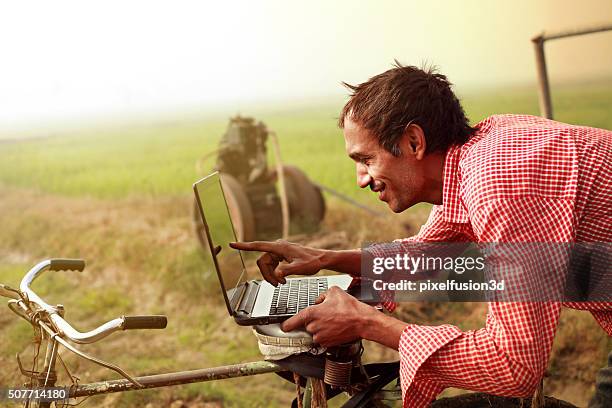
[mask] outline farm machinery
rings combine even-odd
[[[207,156],[216,155],[216,162],[214,169],[220,173],[223,190],[234,226],[237,239],[241,241],[276,239],[290,234],[311,233],[317,231],[325,213],[325,202],[320,188],[309,179],[301,169],[291,165],[282,165],[276,135],[261,122],[256,122],[254,118],[237,116],[230,119],[227,129],[220,141],[218,149]],[[194,204],[193,219],[197,236],[203,246],[206,246],[206,234],[195,202]],[[267,143],[272,138],[276,160],[276,167],[269,167]]]

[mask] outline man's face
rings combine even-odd
[[[345,146],[347,153],[356,163],[357,182],[362,189],[368,187],[373,191],[377,193],[380,200],[386,202],[392,211],[399,213],[419,202],[424,201],[425,181],[423,164],[417,158],[407,137],[402,137],[400,143],[401,155],[396,157],[379,145],[378,139],[370,132],[351,120],[347,116],[344,123],[344,130]]]

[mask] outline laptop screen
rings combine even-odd
[[[207,235],[212,254],[212,262],[216,258],[217,263],[216,267],[225,293],[225,299],[229,302],[232,298],[233,289],[246,281],[246,272],[243,260],[239,251],[229,247],[229,243],[237,240],[221,185],[219,173],[215,172],[194,184],[194,190],[199,201],[202,219],[207,229]],[[228,304],[228,309],[232,310]]]

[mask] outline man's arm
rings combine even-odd
[[[405,406],[425,407],[446,387],[455,387],[507,396],[528,396],[532,394],[540,380],[546,367],[559,316],[561,306],[560,302],[498,302],[490,303],[485,327],[479,330],[463,332],[456,327],[449,325],[435,326],[407,325],[400,338],[399,346],[401,383]],[[471,220],[481,242],[507,243],[512,242],[571,242],[573,238],[572,207],[569,201],[528,197],[517,197],[510,199],[499,199],[484,204],[473,212]],[[526,274],[543,274],[542,270],[533,270],[530,263],[522,265]],[[558,265],[567,260],[556,259]]]
[[[362,250],[358,249],[354,250],[329,250],[309,247],[281,240],[271,242],[266,241],[238,242],[229,243],[232,248],[247,251],[264,252],[256,262],[265,280],[276,286],[280,283],[286,283],[285,277],[291,275],[312,275],[324,269],[350,274],[352,276],[360,276]]]
[[[354,249],[352,250],[324,250],[323,259],[323,269],[326,269],[348,274],[354,277],[359,277],[361,272],[362,256],[369,256],[369,254],[364,252],[360,249]]]
[[[369,246],[366,251],[361,249],[345,250],[330,250],[308,247],[281,240],[273,242],[264,241],[242,242],[235,242],[230,244],[231,248],[247,251],[254,251],[263,252],[257,262],[263,278],[275,286],[279,283],[285,283],[285,277],[291,275],[312,275],[323,269],[331,270],[348,274],[354,277],[360,277],[362,264],[371,265],[368,259],[363,259],[364,256],[370,257],[385,256],[389,248],[388,244]],[[457,242],[470,240],[464,226],[451,225],[444,221],[442,207],[434,206],[426,223],[415,236],[398,241],[398,246],[403,242]]]
[[[360,338],[373,341],[398,351],[401,335],[408,324],[398,319],[380,312],[375,313],[377,314],[364,315],[363,319],[364,323]]]

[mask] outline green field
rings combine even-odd
[[[160,196],[190,194],[189,188],[195,177],[195,161],[215,149],[218,140],[225,128],[230,113],[226,116],[219,115],[210,119],[152,120],[150,124],[124,124],[91,129],[73,130],[67,135],[58,134],[29,142],[0,144],[0,183],[11,186],[31,188],[47,192],[73,196],[87,195],[102,198],[119,198],[134,195]],[[258,115],[279,137],[283,161],[298,165],[313,179],[354,196],[370,196],[358,192],[354,185],[353,164],[344,154],[344,141],[335,121],[342,106],[338,104],[319,107],[272,108]],[[588,84],[554,88],[554,107],[557,120],[605,128],[612,128],[612,84]],[[515,113],[538,114],[537,95],[533,89],[502,89],[477,93],[466,93],[462,99],[469,118],[475,123],[492,114],[501,113]],[[1,136],[14,140],[18,135],[7,133]],[[213,167],[210,159],[204,168]]]
[[[68,320],[83,331],[123,314],[168,314],[170,326],[165,331],[116,333],[101,343],[82,347],[86,352],[114,362],[136,375],[207,367],[259,359],[257,346],[249,328],[239,328],[227,317],[213,272],[207,269],[191,226],[191,184],[199,177],[195,164],[199,158],[214,150],[232,112],[225,115],[208,116],[118,123],[76,128],[47,135],[43,130],[33,139],[14,131],[0,134],[0,282],[16,286],[24,272],[39,260],[51,257],[84,257],[89,263],[83,275],[69,272],[45,275],[35,287],[51,301],[65,304]],[[381,210],[386,210],[371,194],[356,188],[353,163],[345,157],[342,133],[335,125],[341,102],[327,105],[257,108],[252,111],[279,135],[283,160],[302,168],[311,178]],[[180,399],[194,406],[263,407],[288,406],[294,388],[273,375],[255,377],[91,398],[80,406],[167,406]],[[597,366],[602,366],[611,343],[587,313],[569,312],[562,320],[551,363],[550,392],[583,405]],[[366,240],[391,239],[407,233],[397,220],[411,224],[413,233],[427,216],[427,205],[378,221],[328,196],[328,211],[323,227],[325,233],[344,232],[347,246],[357,246]],[[556,120],[612,129],[612,82],[554,87],[554,105]],[[538,113],[536,89],[518,88],[465,93],[462,98],[469,117],[474,123],[494,113]],[[0,311],[0,384],[21,384],[14,355],[26,348],[24,362],[31,358],[31,328],[3,307]],[[450,322],[468,330],[483,325],[484,305],[406,306],[400,311],[402,318],[424,323]],[[66,362],[84,382],[117,377],[114,373],[80,361],[65,353]],[[371,344],[367,347],[372,358],[394,359],[394,353]],[[210,159],[202,164],[203,172],[213,167]]]

